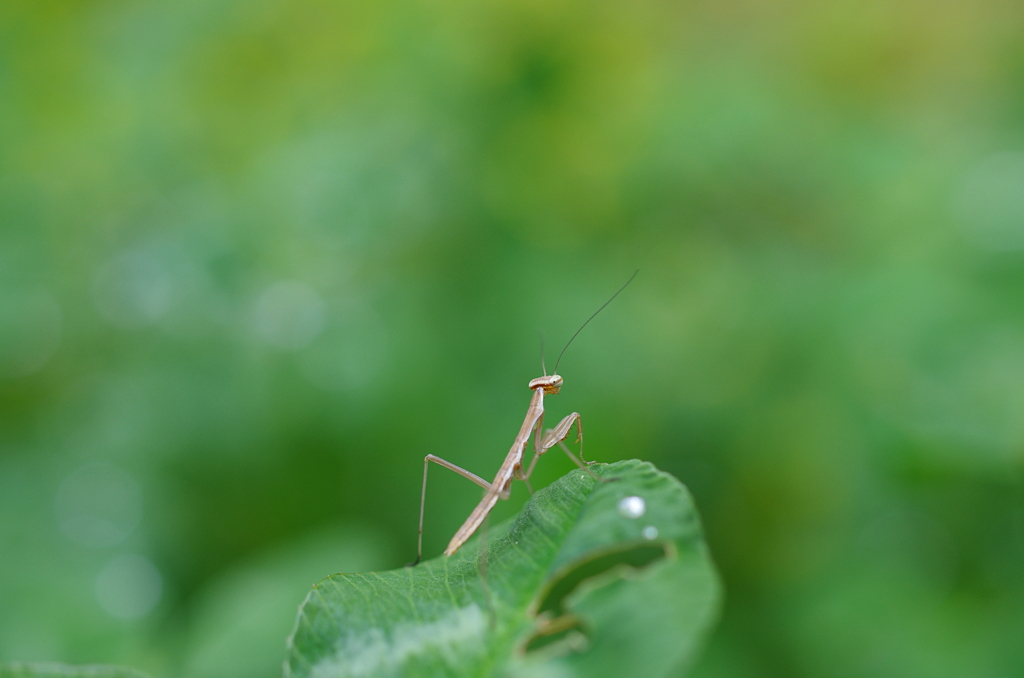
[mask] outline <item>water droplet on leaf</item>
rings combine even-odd
[[[638,496],[629,496],[622,499],[618,502],[618,510],[621,515],[628,518],[635,519],[643,516],[646,510],[646,505],[644,499]]]

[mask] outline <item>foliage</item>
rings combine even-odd
[[[337,574],[316,585],[303,604],[289,646],[286,676],[297,678],[340,678],[400,676],[515,676],[615,677],[625,675],[664,676],[692,658],[717,611],[718,586],[689,493],[677,480],[646,463],[634,461],[592,467],[599,481],[577,470],[535,494],[516,519],[488,532],[486,555],[478,552],[480,540],[473,540],[451,557],[442,556],[417,566],[382,573]]]

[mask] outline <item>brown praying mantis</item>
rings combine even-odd
[[[473,473],[432,454],[425,456],[418,534],[417,557],[412,565],[419,563],[422,557],[422,545],[425,499],[429,463],[433,462],[466,478],[485,490],[484,496],[452,538],[444,552],[447,557],[454,554],[477,530],[500,499],[504,500],[510,498],[512,479],[523,480],[529,487],[529,479],[539,458],[555,445],[559,445],[574,463],[594,478],[587,466],[593,462],[587,462],[582,455],[582,430],[580,413],[574,412],[565,417],[553,429],[543,432],[544,396],[558,394],[564,379],[557,374],[558,364],[566,349],[587,324],[610,303],[636,277],[635,273],[599,308],[589,317],[571,337],[556,360],[554,374],[538,377],[528,383],[533,393],[524,421],[503,463],[491,483]],[[577,441],[580,445],[579,459],[564,443],[575,423],[577,430]],[[534,441],[534,456],[524,473],[523,465],[525,450],[532,434]]]

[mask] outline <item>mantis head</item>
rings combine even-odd
[[[529,389],[536,390],[543,387],[545,394],[557,394],[564,380],[560,375],[554,374],[553,375],[540,377],[534,379],[529,382]]]

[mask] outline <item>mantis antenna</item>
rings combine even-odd
[[[558,356],[553,373],[557,374],[558,365],[562,356],[567,348],[589,322],[605,308],[620,293],[631,283],[639,271],[638,268],[629,279],[600,307],[585,321],[569,340]]]

